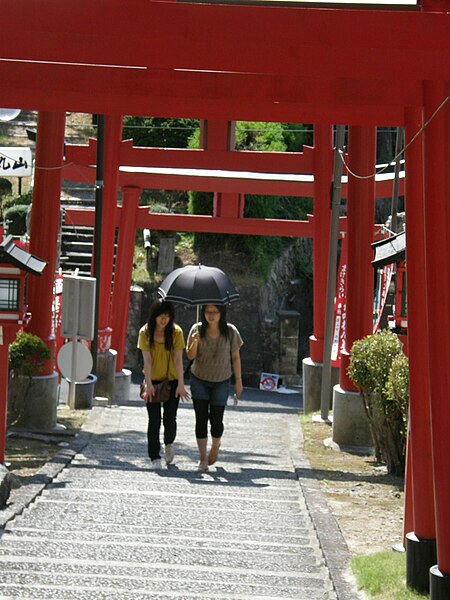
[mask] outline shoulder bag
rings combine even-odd
[[[157,403],[166,402],[170,399],[171,395],[172,387],[170,382],[168,378],[169,374],[170,363],[171,351],[170,351],[167,365],[166,378],[162,381],[154,385],[155,394],[151,396],[149,401],[152,403]],[[141,399],[147,391],[147,387],[145,379],[141,384],[140,393]]]

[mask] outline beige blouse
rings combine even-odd
[[[242,346],[243,342],[239,332],[234,325],[228,324],[229,337],[228,339],[221,335],[216,338],[212,338],[206,333],[205,337],[199,339],[197,354],[191,368],[191,373],[196,377],[205,381],[218,382],[231,378],[232,370],[231,354]],[[201,323],[193,324],[188,337],[188,341],[194,332],[201,327]]]

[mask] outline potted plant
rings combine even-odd
[[[9,353],[9,366],[10,372],[8,394],[8,426],[32,429],[49,429],[55,427],[57,407],[52,395],[47,393],[47,388],[45,384],[47,377],[41,375],[44,365],[51,357],[51,351],[40,337],[22,330],[10,346]]]

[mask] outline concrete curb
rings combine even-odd
[[[350,571],[350,561],[351,557],[348,547],[337,522],[320,487],[320,483],[305,455],[300,453],[304,442],[299,416],[296,423],[293,418],[289,422],[290,450],[296,476],[298,480],[323,553],[338,600],[362,600],[366,597],[356,590],[356,583]]]
[[[7,506],[0,510],[0,530],[5,528],[7,523],[22,513],[42,492],[58,475],[89,442],[93,433],[81,429],[74,439],[70,442],[68,446],[60,450],[31,477],[28,482],[19,488],[12,491]],[[98,411],[92,411],[89,415],[86,425],[91,423],[100,416]]]

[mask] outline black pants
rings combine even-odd
[[[172,444],[176,438],[177,428],[177,413],[179,402],[179,398],[175,394],[178,383],[178,380],[171,380],[171,397],[166,403],[147,403],[148,421],[147,437],[148,443],[148,455],[151,460],[155,460],[160,458],[160,439],[161,417],[164,427],[164,444]]]
[[[211,429],[211,436],[217,438],[221,438],[224,430],[223,418],[225,409],[225,406],[211,405],[208,400],[198,399],[193,398],[193,402],[196,418],[196,423],[195,430],[197,439],[203,439],[207,437],[208,433],[207,431],[208,421],[210,421]]]

